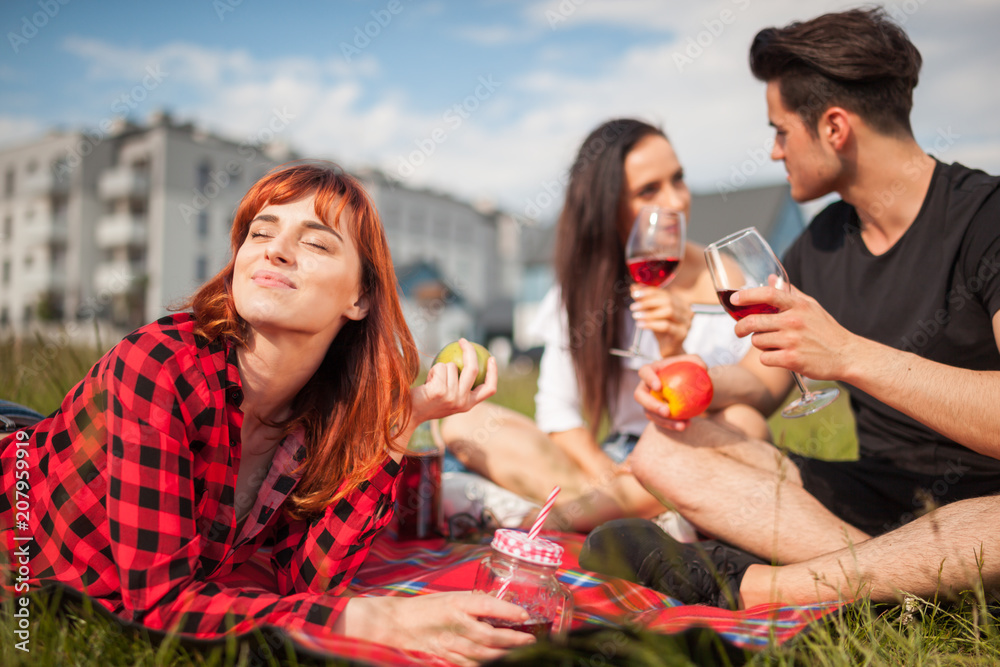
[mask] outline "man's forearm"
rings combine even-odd
[[[1000,458],[1000,441],[996,435],[1000,428],[1000,371],[975,371],[948,366],[862,338],[852,348],[851,360],[842,379],[861,390],[951,439],[984,455]]]

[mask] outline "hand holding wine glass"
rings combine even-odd
[[[686,228],[684,213],[653,206],[642,207],[635,220],[625,248],[626,261],[633,283],[655,288],[663,287],[671,281],[677,272],[684,253]],[[629,350],[611,349],[613,355],[628,357],[639,357],[639,343],[641,332],[637,325]]]
[[[786,291],[790,290],[787,274],[771,248],[755,228],[751,227],[729,235],[707,247],[704,253],[720,302],[725,310],[737,321],[754,314],[771,314],[779,312],[775,306],[763,304],[734,305],[731,300],[735,292],[744,289],[767,286]],[[840,393],[836,387],[814,392],[807,391],[798,373],[791,373],[802,395],[782,410],[782,415],[788,418],[799,417],[814,413],[832,403]]]

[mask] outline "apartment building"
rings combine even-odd
[[[96,320],[125,331],[162,315],[226,262],[232,212],[249,185],[285,156],[269,155],[259,147],[236,143],[198,131],[192,124],[175,124],[167,114],[158,113],[142,128],[122,121],[105,126],[100,133],[54,132],[37,141],[0,152],[0,174],[4,174],[0,210],[4,243],[0,255],[0,328],[20,336],[47,325]]]
[[[157,113],[143,127],[118,121],[97,133],[57,132],[27,144],[0,151],[0,334],[24,335],[61,326],[85,333],[96,323],[109,325],[116,336],[163,315],[227,262],[232,215],[246,189],[273,166],[297,157],[289,150],[234,142],[202,131],[189,123],[175,123],[167,113]],[[403,294],[407,317],[423,349],[432,350],[460,335],[478,338],[512,330],[511,297],[515,292],[518,277],[516,223],[502,212],[478,208],[441,193],[405,187],[374,171],[359,173],[381,214],[397,269],[420,264],[432,267],[447,291]]]

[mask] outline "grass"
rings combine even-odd
[[[564,647],[541,645],[507,655],[503,664],[658,665],[722,664],[781,665],[915,665],[919,667],[945,665],[990,665],[1000,663],[1000,614],[980,596],[970,594],[958,602],[916,601],[908,608],[861,601],[824,620],[783,646],[772,645],[753,654],[727,649],[713,633],[697,631],[674,637],[622,630],[602,630],[573,637]],[[182,665],[229,666],[291,664],[315,664],[279,645],[275,653],[261,652],[242,642],[205,649],[126,630],[113,620],[81,603],[67,603],[44,596],[34,596],[30,605],[30,653],[18,650],[17,620],[12,601],[0,595],[0,666],[101,665],[108,667],[131,665],[169,666]],[[20,344],[0,340],[0,371],[4,396],[46,413],[56,408],[65,394],[100,355],[100,350],[48,345],[36,340]],[[774,417],[770,422],[776,441],[795,451],[825,458],[850,458],[857,455],[847,398],[841,398],[833,407],[797,421]],[[532,414],[536,375],[535,371],[510,369],[503,375],[496,401],[527,414]],[[0,568],[9,573],[10,565],[0,562]]]

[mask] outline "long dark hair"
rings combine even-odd
[[[596,434],[605,410],[612,411],[608,398],[618,394],[622,367],[619,359],[609,354],[612,347],[621,347],[626,299],[629,293],[623,243],[619,233],[619,221],[626,213],[624,160],[639,140],[651,135],[665,136],[661,130],[645,122],[631,119],[616,119],[604,123],[591,132],[582,145],[571,168],[565,203],[558,221],[556,237],[555,270],[568,318],[569,343],[582,399],[583,412],[592,433]]]
[[[416,348],[400,307],[395,275],[385,235],[375,207],[359,182],[332,163],[313,162],[277,167],[250,188],[237,209],[231,232],[231,259],[227,266],[197,291],[187,304],[194,310],[199,332],[210,340],[227,337],[239,345],[247,344],[248,326],[235,310],[232,287],[236,255],[247,236],[252,218],[269,203],[278,205],[297,201],[315,193],[315,213],[322,222],[351,233],[361,262],[360,285],[370,307],[364,319],[346,322],[333,341],[321,365],[293,401],[293,417],[281,425],[286,433],[302,426],[305,430],[306,457],[302,467],[302,477],[285,508],[295,519],[314,516],[364,482],[384,461],[398,428],[404,428],[410,416],[409,388],[416,376],[419,363]]]
[[[777,80],[784,105],[798,114],[815,137],[819,116],[832,105],[841,106],[857,114],[875,129],[885,134],[912,136],[909,117],[912,106],[912,91],[917,84],[922,63],[921,55],[901,27],[894,23],[880,7],[826,14],[805,22],[795,22],[783,28],[767,28],[757,33],[750,51],[750,66],[755,77],[766,82]]]

